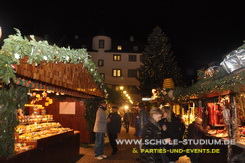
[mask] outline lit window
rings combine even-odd
[[[112,76],[115,77],[121,77],[122,75],[122,70],[120,69],[113,69],[112,72]]]
[[[121,55],[119,54],[114,54],[113,57],[113,61],[121,61]]]
[[[122,50],[122,46],[118,45],[120,46],[117,46],[117,50]]]
[[[98,60],[98,65],[99,67],[103,67],[104,65],[104,60],[100,60],[102,59]]]

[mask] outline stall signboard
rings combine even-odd
[[[74,114],[75,116],[75,102],[60,102],[59,105],[59,114]]]

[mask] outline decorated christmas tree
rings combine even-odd
[[[172,51],[171,50],[171,45],[168,38],[163,32],[159,26],[158,26],[154,28],[152,33],[148,36],[148,41],[143,53],[141,63],[142,61],[142,64],[138,70],[139,70],[139,77],[138,79],[140,83],[140,91],[142,96],[151,96],[151,90],[154,88],[158,88],[162,89],[163,87],[163,83],[164,79],[168,78],[172,78],[174,82],[175,85],[178,86],[182,85],[183,87],[183,83],[181,79],[182,76],[180,72],[180,68],[178,66]]]

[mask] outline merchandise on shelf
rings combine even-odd
[[[27,115],[23,116],[18,116],[20,123],[31,123],[38,122],[36,123],[43,122],[53,121],[53,115]]]
[[[14,148],[17,153],[24,152],[26,151],[34,148],[34,145],[28,145],[25,143],[15,143],[15,148]]]

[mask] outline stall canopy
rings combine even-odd
[[[55,45],[53,46],[49,45],[47,41],[36,41],[32,35],[30,40],[22,37],[19,31],[17,29],[17,34],[9,36],[6,40],[5,38],[0,57],[0,64],[1,68],[0,73],[0,78],[2,82],[8,84],[12,79],[17,84],[32,88],[44,88],[48,90],[52,90],[74,96],[86,98],[93,96],[103,97],[103,85],[94,64],[85,49],[78,49],[76,50],[68,48],[60,48]]]

